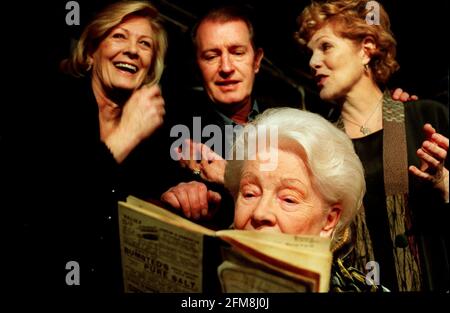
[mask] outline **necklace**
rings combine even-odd
[[[347,118],[342,117],[342,118],[351,123],[357,126],[359,126],[359,130],[363,135],[367,135],[371,133],[372,132],[371,129],[366,126],[367,124],[375,113],[380,105],[383,103],[382,99],[380,99],[379,103],[376,105],[374,109],[364,123],[362,124],[357,123]]]

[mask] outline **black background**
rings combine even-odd
[[[302,85],[313,94],[315,89],[308,76],[309,71],[307,58],[300,51],[293,38],[293,34],[296,29],[296,17],[310,0],[284,0],[270,1],[244,0],[240,1],[222,0],[155,0],[151,2],[166,16],[182,25],[181,27],[166,19],[164,23],[169,34],[169,46],[163,83],[184,87],[200,86],[199,75],[195,75],[193,59],[189,38],[189,32],[197,17],[211,6],[224,3],[238,3],[246,5],[254,15],[259,43],[264,49],[266,58],[272,62],[285,78],[297,85]],[[382,2],[391,18],[392,28],[398,42],[398,58],[401,68],[391,79],[389,87],[400,87],[422,98],[432,98],[448,104],[448,13],[448,1],[417,1],[386,0]],[[112,1],[102,0],[91,1],[79,0],[81,21],[81,26],[66,24],[65,17],[68,12],[64,7],[68,1],[58,0],[47,3],[37,1],[28,6],[24,4],[19,10],[29,17],[9,25],[14,30],[20,23],[21,31],[19,41],[24,57],[24,63],[31,61],[37,53],[41,56],[37,63],[24,68],[29,81],[40,80],[51,73],[59,61],[69,53],[70,39],[77,39],[83,28],[96,11]],[[267,66],[259,73],[256,90],[273,100],[276,105],[294,105],[300,101],[300,93],[284,79],[274,76],[267,62],[262,62]],[[316,111],[315,97],[306,100],[307,109]],[[31,69],[37,66],[36,71]]]
[[[36,169],[47,156],[41,146],[40,129],[46,127],[45,122],[54,112],[45,109],[45,94],[53,91],[48,78],[55,73],[59,61],[68,55],[71,39],[76,39],[94,12],[112,1],[96,1],[80,0],[81,26],[68,26],[65,21],[67,0],[22,2],[12,1],[2,4],[2,40],[1,59],[3,72],[2,85],[2,97],[0,109],[0,160],[3,186],[1,190],[2,208],[7,208],[3,227],[9,234],[5,237],[8,246],[4,248],[7,260],[27,267],[27,274],[33,267],[35,257],[46,259],[45,255],[26,255],[27,246],[18,246],[16,239],[18,235],[13,226],[20,223],[20,212],[25,206],[34,210],[45,210],[47,203],[52,201],[52,191],[39,188],[39,183],[47,178]],[[400,87],[420,97],[436,99],[448,105],[448,1],[386,1],[379,1],[384,4],[391,18],[392,28],[398,42],[398,60],[402,69],[391,79],[390,87]],[[309,1],[300,0],[292,1],[285,0],[269,1],[244,0],[238,2],[247,4],[255,13],[260,41],[266,56],[290,81],[308,88],[310,94],[306,99],[308,109],[322,111],[321,104],[309,100],[314,99],[314,89],[305,75],[308,71],[306,58],[299,51],[292,34],[296,29],[295,18]],[[165,25],[169,34],[169,47],[163,83],[182,88],[189,88],[200,84],[198,76],[194,74],[194,67],[188,32],[166,20]],[[265,96],[280,105],[300,103],[299,92],[284,80],[273,76],[273,72],[263,69],[258,75],[257,90],[271,92]],[[209,0],[154,0],[154,4],[166,15],[190,28],[196,19],[181,13],[169,4],[175,4],[197,17],[210,6],[220,2]],[[24,288],[28,291],[38,291],[40,282],[26,276],[24,281],[17,279],[10,287],[12,291]],[[21,268],[12,267],[8,274],[19,277]],[[18,261],[13,251],[22,250]],[[234,1],[219,1],[226,4]],[[15,247],[8,251],[10,245]]]

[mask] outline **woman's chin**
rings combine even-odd
[[[319,95],[322,100],[327,101],[333,100],[333,96],[332,93],[330,93],[327,89],[323,88],[320,91]]]
[[[319,94],[320,98],[325,101],[334,101],[340,98],[340,96],[338,93],[328,90],[324,88],[324,89],[321,90]]]
[[[139,88],[140,87],[136,84],[132,83],[119,83],[121,84],[117,84],[113,85],[113,89],[124,91],[128,91],[131,92]]]
[[[125,79],[121,78],[123,79],[116,79],[112,84],[114,89],[118,89],[123,90],[133,91],[140,88],[144,83],[144,81],[140,79]]]

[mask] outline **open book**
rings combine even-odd
[[[195,223],[151,203],[129,196],[126,202],[119,202],[119,220],[122,263],[125,292],[203,292],[210,293],[233,292],[328,292],[332,258],[330,250],[330,240],[325,238],[239,230],[226,230],[214,231]]]

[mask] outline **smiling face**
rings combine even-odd
[[[102,41],[95,52],[90,56],[89,60],[92,64],[93,68],[92,78],[94,84],[106,93],[112,90],[117,89],[132,91],[140,87],[144,83],[151,65],[154,48],[153,32],[150,23],[146,18],[140,17],[131,17],[111,30],[107,37]]]
[[[367,64],[369,60],[362,47],[357,45],[351,40],[336,35],[331,25],[328,24],[315,32],[307,46],[312,52],[310,64],[318,86],[320,90],[320,97],[325,100],[335,100],[343,97],[347,94],[361,81],[364,76],[364,64]]]
[[[244,21],[237,21],[219,22],[207,20],[200,24],[196,34],[197,52],[197,61],[202,74],[205,87],[208,94],[213,102],[226,105],[231,104],[243,104],[250,103],[250,98],[253,86],[255,75],[258,72],[263,53],[259,49],[256,55],[251,42],[249,30]]]
[[[340,216],[340,210],[327,206],[325,200],[315,189],[307,166],[299,154],[290,151],[278,150],[278,168],[274,171],[260,171],[260,167],[262,158],[257,155],[256,160],[247,160],[243,167],[239,189],[236,200],[234,225],[236,229],[272,231],[293,234],[330,236]]]

